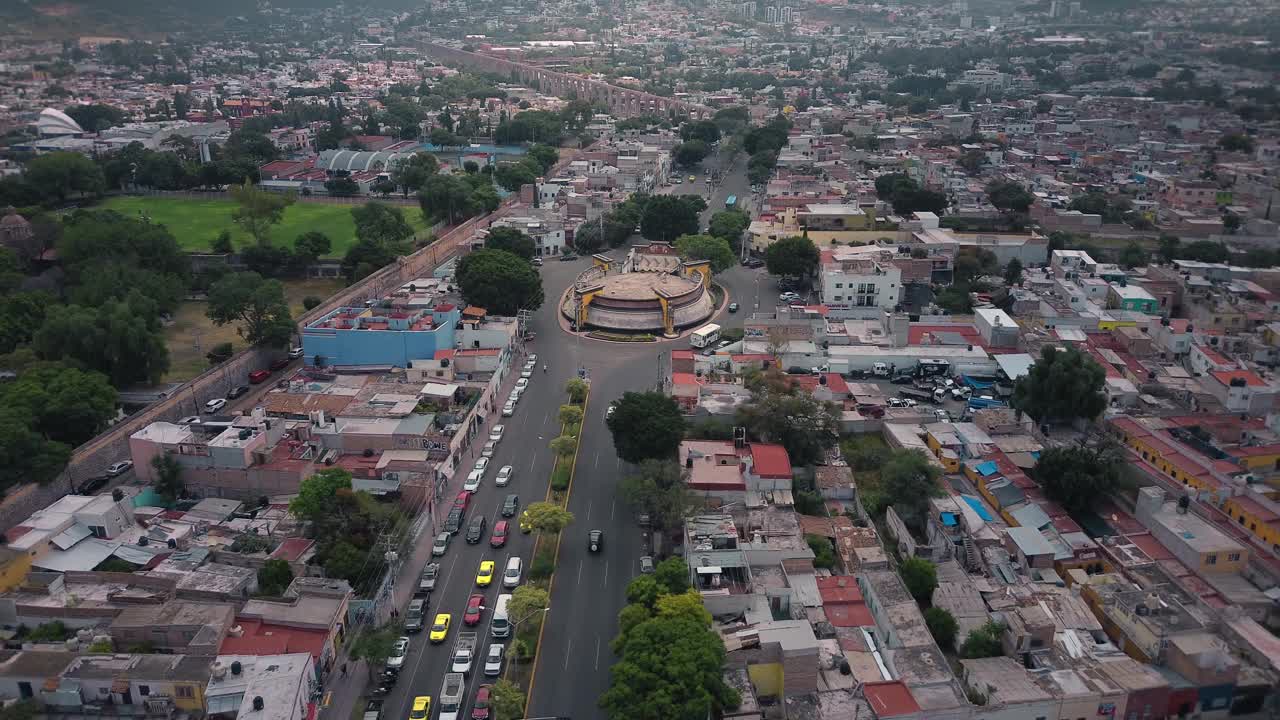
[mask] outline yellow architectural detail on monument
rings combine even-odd
[[[599,290],[595,289],[586,292],[582,294],[579,300],[579,304],[577,310],[577,324],[580,329],[585,326],[588,318],[588,307],[594,297],[598,294]]]
[[[709,288],[711,283],[711,271],[710,262],[705,260],[699,261],[687,261],[682,264],[682,275],[687,278],[693,279],[696,274],[701,285]]]
[[[668,299],[660,295],[657,298],[661,308],[662,318],[665,333],[668,335],[674,335],[674,324],[672,311]]]

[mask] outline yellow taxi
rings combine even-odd
[[[411,711],[409,715],[409,720],[427,720],[430,715],[432,697],[428,696],[418,696],[413,699]]]
[[[526,510],[521,513],[519,520],[519,524],[521,532],[527,534],[532,531],[532,526],[528,510]]]
[[[447,613],[441,613],[436,615],[434,622],[431,627],[429,635],[429,640],[433,643],[443,642],[447,637],[451,622],[451,615]]]
[[[696,175],[690,175],[688,178],[689,182],[695,182],[698,180],[697,179]]]
[[[481,562],[478,573],[476,577],[476,586],[485,587],[489,586],[493,578],[495,570],[495,562],[487,560]]]

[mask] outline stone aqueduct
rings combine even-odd
[[[711,117],[712,109],[703,105],[655,95],[573,75],[540,68],[502,58],[494,57],[434,43],[424,43],[424,51],[435,60],[443,64],[497,75],[547,94],[567,99],[577,98],[603,103],[612,115],[622,118],[646,115],[669,117],[673,114],[686,115],[696,118]]]

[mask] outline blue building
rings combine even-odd
[[[455,332],[461,313],[456,305],[444,303],[429,309],[412,309],[401,307],[347,307],[336,309],[308,325],[301,335],[306,363],[320,366],[390,366],[407,367],[410,361],[433,358],[437,350],[455,348]]]

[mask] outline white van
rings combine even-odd
[[[491,633],[494,638],[505,638],[510,636],[511,631],[511,626],[508,613],[508,604],[513,596],[509,594],[500,594],[497,599],[491,622]]]
[[[522,559],[518,556],[513,556],[508,561],[503,578],[503,587],[508,588],[515,588],[521,583],[522,577]]]

